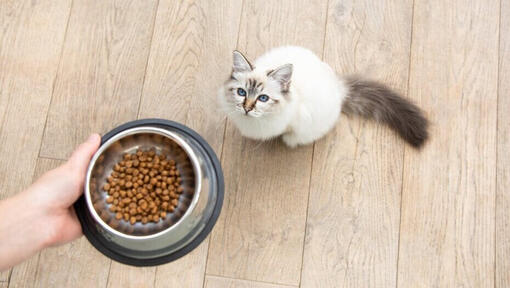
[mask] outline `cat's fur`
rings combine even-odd
[[[323,62],[312,52],[304,48],[292,46],[285,46],[271,50],[257,59],[253,65],[238,51],[234,51],[232,73],[230,78],[219,91],[219,103],[230,119],[245,137],[261,140],[265,140],[280,136],[289,147],[309,144],[325,135],[335,124],[339,117],[340,112],[357,115],[384,123],[394,130],[405,140],[414,147],[421,147],[428,136],[427,130],[428,122],[419,108],[382,84],[353,77],[345,79],[338,78],[330,66]],[[268,95],[270,99],[266,102],[260,101],[259,95]],[[239,88],[245,89],[246,97],[238,94]]]

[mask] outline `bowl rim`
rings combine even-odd
[[[117,133],[100,146],[92,158],[87,169],[84,195],[86,204],[94,220],[100,224],[100,226],[116,236],[131,240],[146,240],[156,238],[164,234],[170,233],[174,229],[187,218],[188,218],[197,205],[202,184],[202,173],[200,169],[200,163],[196,155],[190,145],[177,134],[171,131],[162,128],[151,126],[139,126],[141,127],[128,128]],[[90,192],[90,181],[93,169],[97,163],[97,160],[103,153],[107,149],[114,143],[123,138],[140,133],[150,133],[157,134],[170,139],[180,146],[186,153],[189,158],[190,158],[195,176],[195,183],[194,194],[190,205],[186,210],[183,216],[175,223],[163,230],[153,234],[140,236],[127,234],[119,231],[113,228],[104,221],[98,214],[92,203]]]

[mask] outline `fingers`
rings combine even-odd
[[[77,149],[73,152],[72,156],[69,158],[68,163],[72,166],[76,173],[78,173],[84,177],[89,163],[93,155],[97,150],[99,146],[100,142],[100,136],[97,134],[92,134],[85,142],[79,145]]]

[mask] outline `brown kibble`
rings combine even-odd
[[[113,217],[118,220],[124,219],[133,225],[137,222],[145,224],[149,222],[158,222],[162,219],[166,219],[168,214],[174,212],[179,202],[179,195],[185,190],[181,185],[182,180],[180,171],[176,169],[175,160],[169,160],[167,155],[157,155],[154,149],[145,152],[139,149],[134,153],[122,155],[122,160],[115,164],[112,171],[102,189],[107,193],[105,201],[110,212],[114,213]]]

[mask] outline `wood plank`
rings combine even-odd
[[[245,280],[236,279],[213,276],[208,275],[205,280],[205,284],[204,288],[283,288],[298,287],[296,286],[280,285],[268,283],[251,281]]]
[[[93,132],[106,132],[119,124],[136,118],[151,40],[157,1],[134,0],[117,2],[103,1],[94,2],[86,1],[75,1],[74,3],[63,53],[62,64],[59,69],[40,154],[45,157],[65,159],[69,156],[75,146]]]
[[[44,125],[52,93],[52,87],[58,67],[71,3],[67,0],[48,2],[18,1],[0,1],[0,152],[4,156],[0,164],[0,199],[13,195],[30,184],[31,178],[25,175],[32,175],[36,164],[36,158],[40,148]],[[7,281],[10,271],[0,272],[0,281]],[[30,121],[26,121],[29,114]]]
[[[432,120],[431,139],[423,151],[415,151],[406,147],[405,153],[398,277],[398,287],[494,287],[495,246],[495,234],[496,144],[498,48],[499,1],[495,0],[481,2],[464,0],[446,1],[437,0],[427,1],[417,0],[414,8],[413,35],[410,78],[410,97],[426,110]]]
[[[161,1],[159,5],[140,111],[140,118],[158,117],[169,119],[183,123],[200,133],[220,157],[222,148],[225,120],[214,108],[216,90],[228,71],[223,68],[230,66],[230,54],[235,47],[237,39],[241,7],[233,0],[211,1],[202,0],[198,1]],[[157,287],[202,287],[204,278],[209,238],[207,238],[197,249],[175,262],[160,266],[155,269],[155,283]],[[118,263],[112,263],[116,270],[111,270],[111,277],[122,277],[114,274],[119,273],[126,274]]]
[[[66,158],[86,134],[93,131],[105,132],[118,124],[136,118],[151,41],[157,1],[141,1],[105,2],[74,1],[74,3],[63,53],[62,64],[59,71],[41,153],[42,155],[60,158]],[[111,261],[97,251],[83,238],[59,249],[49,250],[47,258],[51,259],[67,255],[69,263],[73,260],[77,262],[55,267],[61,269],[63,276],[52,279],[41,276],[38,282],[46,285],[55,286],[52,281],[69,285],[82,285],[91,287],[106,286]],[[51,266],[41,259],[39,269],[44,271]],[[93,273],[82,271],[92,269]]]
[[[17,287],[34,287],[38,267],[40,259],[40,253],[38,253],[28,260],[14,267],[10,278],[9,285],[10,288]],[[36,181],[40,177],[46,172],[50,170],[55,168],[64,163],[64,161],[58,160],[48,159],[42,158],[38,158],[35,170],[32,178],[32,182]]]
[[[108,287],[115,287],[132,288],[144,287],[148,288],[150,287],[154,287],[155,278],[154,267],[135,267],[122,264],[113,261],[110,270],[110,274],[108,278]]]
[[[0,288],[7,288],[9,283],[7,282],[0,282]]]
[[[230,122],[227,126],[222,163],[226,181],[226,194],[222,214],[211,237],[207,269],[206,273],[234,278],[295,285],[299,284],[312,151],[312,145],[292,150],[285,147],[278,141],[267,143],[259,143],[242,138]],[[248,1],[244,2],[238,46],[251,60],[272,47],[289,43],[306,46],[321,56],[324,37],[327,5],[324,0],[306,1]],[[231,65],[224,67],[225,73],[230,72]]]
[[[498,118],[497,126],[498,128],[497,159],[497,184],[496,209],[496,288],[510,287],[510,196],[508,192],[510,185],[510,156],[508,152],[510,145],[510,117],[507,112],[510,111],[510,84],[508,80],[510,77],[510,31],[505,27],[510,27],[510,1],[506,0],[501,0],[501,7],[499,61],[499,69]]]
[[[402,181],[403,142],[386,127],[342,115],[337,127],[324,139],[316,143],[313,162],[301,287],[396,287],[400,206],[400,196]],[[385,83],[406,96],[412,21],[412,1],[344,1],[336,0],[329,3],[324,59],[333,66],[339,75],[354,73]]]

